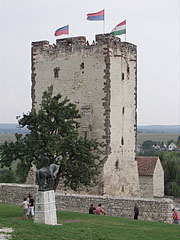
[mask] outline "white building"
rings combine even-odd
[[[137,162],[138,166],[139,180],[140,196],[144,198],[163,197],[164,195],[164,171],[161,164],[159,157],[148,157],[144,156],[142,157],[136,157]]]
[[[172,142],[172,143],[169,144],[168,149],[169,151],[173,151],[177,150],[177,145],[176,144]]]

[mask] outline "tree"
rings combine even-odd
[[[1,169],[0,172],[0,183],[15,183],[16,181],[13,171],[9,169]]]
[[[165,190],[165,194],[168,195],[172,195],[176,197],[180,197],[180,153],[172,152],[163,152],[165,153],[160,153],[160,157],[161,161],[164,171]]]
[[[88,187],[97,184],[96,178],[100,172],[103,162],[101,158],[103,148],[103,144],[94,139],[81,138],[78,134],[80,114],[75,104],[70,103],[70,100],[66,98],[63,101],[61,94],[53,95],[53,87],[51,86],[43,94],[39,111],[34,110],[18,118],[19,127],[22,128],[27,127],[29,133],[25,135],[19,134],[15,134],[16,142],[6,142],[0,147],[1,155],[1,164],[10,167],[13,161],[20,160],[18,167],[23,174],[22,179],[24,180],[31,166],[32,162],[39,168],[42,167],[42,156],[45,152],[49,158],[51,163],[55,163],[59,165],[59,168],[55,182],[54,188],[55,190],[61,177],[65,185],[70,187],[74,190],[78,190],[78,187],[84,186]]]
[[[142,147],[144,150],[152,150],[152,148],[153,142],[151,140],[147,140],[143,142]]]
[[[175,140],[171,139],[167,141],[167,143],[168,147],[171,143],[174,143],[174,141]]]
[[[177,149],[180,149],[180,136],[178,136],[177,143]]]

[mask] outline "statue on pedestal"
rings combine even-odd
[[[43,167],[40,169],[36,171],[36,179],[39,187],[39,191],[46,191],[53,190],[54,180],[54,173],[57,168],[57,165],[55,164],[51,164],[50,166],[50,161],[46,153],[45,152],[42,159],[43,161]]]

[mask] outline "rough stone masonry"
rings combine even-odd
[[[84,136],[96,138],[105,143],[104,154],[102,157],[105,161],[99,180],[99,185],[91,190],[89,194],[116,196],[125,197],[135,197],[139,195],[139,185],[137,163],[135,160],[136,138],[136,126],[137,119],[136,115],[137,101],[137,51],[136,46],[130,43],[122,42],[120,38],[112,36],[109,34],[96,35],[96,41],[91,44],[87,43],[85,37],[78,37],[62,39],[57,39],[56,45],[50,45],[48,41],[32,42],[32,109],[38,109],[41,102],[43,92],[50,86],[54,85],[54,94],[61,93],[63,97],[68,97],[72,102],[76,104],[82,115],[80,134]]]
[[[56,193],[56,209],[66,211],[80,212],[84,213],[88,213],[89,207],[92,202],[96,206],[100,203],[102,203],[103,208],[106,209],[107,215],[112,216],[122,217],[133,218],[133,208],[135,203],[139,206],[139,219],[144,220],[150,220],[171,223],[172,221],[172,208],[175,206],[173,200],[169,199],[161,198],[154,199],[134,198],[127,198],[117,197],[90,195],[68,194],[62,194]],[[37,186],[33,185],[13,184],[0,184],[0,200],[4,203],[19,205],[22,203],[24,197],[31,193],[36,202]]]

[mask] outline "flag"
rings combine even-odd
[[[65,34],[69,34],[69,25],[67,25],[65,26],[60,28],[56,30],[54,35],[57,36]]]
[[[104,10],[102,10],[96,13],[91,13],[87,14],[87,20],[94,21],[99,21],[104,20]]]
[[[116,26],[110,33],[113,35],[121,35],[126,33],[126,20],[124,20],[124,21],[120,23],[117,25]]]

